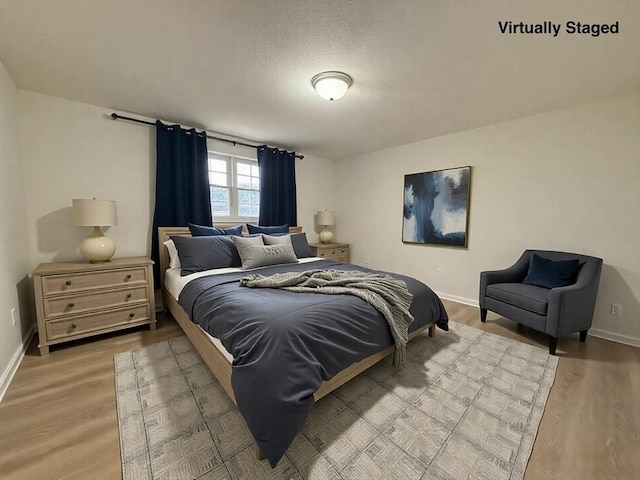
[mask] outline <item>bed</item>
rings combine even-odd
[[[394,345],[389,333],[389,327],[379,323],[382,316],[360,299],[346,295],[306,295],[267,289],[242,289],[243,302],[234,299],[240,295],[239,278],[256,271],[268,275],[279,272],[315,269],[363,269],[359,267],[315,258],[301,259],[299,264],[272,266],[249,271],[235,271],[205,272],[176,279],[176,269],[170,269],[169,252],[163,243],[172,237],[191,236],[188,227],[159,227],[161,282],[164,308],[168,308],[233,402],[239,407],[256,441],[259,459],[265,457],[275,466],[303,424],[313,403],[394,352]],[[309,328],[322,322],[340,340],[329,343],[325,334],[302,332],[306,342],[308,337],[320,342],[320,347],[305,345],[291,353],[275,347],[261,351],[252,344],[242,350],[238,341],[246,331],[252,332],[253,304],[258,308],[255,318],[269,314],[279,318],[279,309],[292,295],[303,302],[285,313],[292,319],[298,308],[314,320]],[[434,335],[436,325],[446,330],[448,318],[442,302],[428,287],[414,279],[400,276],[417,292],[414,301],[425,314],[414,315],[418,321],[410,326],[409,340],[427,330],[430,337]],[[366,325],[356,323],[342,324],[339,332],[330,318],[322,319],[323,309],[337,302],[342,313],[333,316],[348,318],[353,315],[367,316]],[[236,323],[230,324],[232,331],[219,333],[222,324],[231,322],[224,313],[227,307],[232,314],[237,308],[250,326],[236,327]],[[282,368],[261,371],[275,355],[283,355]],[[324,301],[318,297],[331,297],[320,308],[307,302]],[[262,398],[257,402],[251,388],[257,388]],[[261,333],[269,341],[270,330],[262,328]],[[291,227],[290,233],[301,233],[300,227]],[[276,329],[279,323],[270,323],[270,328]],[[289,377],[293,377],[293,387],[289,387]],[[205,328],[220,337],[211,336]],[[316,349],[309,356],[307,351]],[[185,283],[189,277],[197,277]],[[254,293],[246,290],[261,290]]]

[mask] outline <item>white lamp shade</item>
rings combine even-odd
[[[339,99],[344,96],[347,90],[352,84],[353,82],[350,76],[341,72],[324,72],[314,76],[312,79],[312,84],[317,93],[323,98],[331,101]]]
[[[74,225],[81,226],[112,226],[117,225],[117,220],[116,205],[115,201],[90,199],[72,199],[73,209],[73,219]]]
[[[335,225],[335,213],[332,211],[328,211],[324,210],[326,211],[321,211],[317,212],[317,224],[319,225],[323,225],[327,226],[331,225]]]

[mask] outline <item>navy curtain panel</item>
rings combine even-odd
[[[194,129],[185,130],[178,125],[165,125],[157,120],[156,127],[157,167],[156,172],[155,207],[152,236],[152,259],[155,263],[154,268],[155,285],[159,287],[159,262],[158,227],[171,226],[187,226],[188,222],[212,227],[212,219],[208,173],[208,163],[207,140],[205,133],[199,133]]]
[[[296,180],[295,175],[295,153],[271,148],[264,145],[257,148],[257,158],[260,171],[260,206],[259,225],[270,226],[288,224],[292,226],[297,226]]]

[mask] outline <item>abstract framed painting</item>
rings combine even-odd
[[[405,175],[404,180],[404,203],[402,241],[406,243],[415,243],[463,247],[467,247],[471,166],[462,167]]]

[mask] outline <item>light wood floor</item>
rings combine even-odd
[[[5,480],[66,479],[117,479],[121,477],[121,469],[115,399],[113,358],[114,354],[181,335],[181,330],[169,316],[161,314],[155,332],[144,329],[110,335],[89,341],[54,348],[49,356],[39,357],[34,339],[0,406],[0,478]],[[579,343],[578,334],[560,339],[558,353],[560,358],[556,379],[549,398],[526,473],[525,480],[557,479],[561,480],[640,479],[640,349],[589,337],[586,343]],[[500,335],[547,348],[546,337],[490,313],[487,324],[480,324],[478,309],[450,302],[445,302],[452,320]]]

